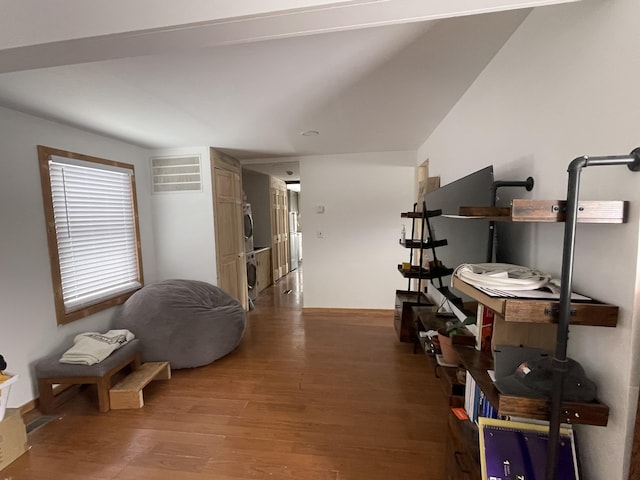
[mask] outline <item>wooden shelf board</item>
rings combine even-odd
[[[534,222],[564,222],[566,218],[566,200],[534,200],[514,199],[512,203],[512,217],[513,221]],[[577,223],[622,223],[626,222],[627,202],[621,201],[578,201]]]
[[[557,324],[559,316],[559,302],[551,300],[491,297],[465,282],[454,276],[452,282],[452,287],[469,296],[480,303],[486,306],[498,314],[503,316],[506,322],[538,323],[551,324]],[[575,325],[584,325],[608,327],[616,327],[618,316],[618,307],[593,300],[588,302],[572,302],[571,307],[571,313],[570,324]]]
[[[405,218],[420,219],[424,216],[423,215],[421,211],[412,212],[414,211],[410,212],[405,212],[401,213],[401,218]],[[436,210],[427,210],[426,218],[427,217],[436,217],[442,215],[442,210],[438,209]]]
[[[414,305],[433,306],[432,302],[428,298],[424,293],[416,291],[400,290],[396,290],[396,296],[398,301],[404,303],[410,303]]]
[[[426,278],[428,271],[425,269],[415,265],[411,265],[411,268],[408,270],[403,269],[401,263],[398,266],[398,271],[406,278]]]
[[[470,373],[493,407],[497,410],[498,414],[543,420],[549,420],[550,410],[550,401],[545,399],[531,398],[500,394],[488,375],[487,370],[493,369],[493,361],[490,353],[480,352],[474,348],[457,345],[454,347],[464,366]],[[584,424],[600,426],[607,426],[610,407],[598,402],[587,403],[573,402],[564,402],[562,406],[562,422],[573,424]]]
[[[398,271],[406,278],[419,278],[428,280],[437,278],[447,276],[453,273],[453,269],[447,268],[442,268],[426,270],[426,269],[413,265],[410,270],[403,270],[402,265],[398,265]]]
[[[462,206],[459,210],[459,215],[469,218],[478,218],[497,221],[532,222],[564,222],[566,218],[566,200],[539,200],[513,199],[511,207],[490,207]],[[577,223],[625,223],[627,219],[628,201],[578,201]]]
[[[498,221],[511,221],[511,207],[484,207],[462,206],[459,209],[459,215],[464,217]]]
[[[453,288],[465,294],[499,314],[504,316],[505,298],[500,298],[492,297],[475,288],[471,285],[459,279],[455,274],[452,279],[452,288]]]
[[[406,239],[405,241],[399,240],[400,245],[406,248],[419,249],[422,247],[424,249],[435,248],[448,245],[448,240],[425,241],[421,241],[420,239]]]
[[[437,330],[445,326],[447,321],[452,319],[452,317],[442,316],[435,312],[433,308],[429,309],[425,309],[416,307],[411,307],[417,315],[420,322],[425,330]],[[459,334],[453,336],[451,341],[455,344],[464,345],[475,345],[475,336],[470,331],[465,328],[462,328]]]

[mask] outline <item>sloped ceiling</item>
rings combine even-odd
[[[303,0],[180,2],[153,2],[144,10],[145,1],[133,2],[72,0],[48,2],[0,0],[4,14],[0,25],[0,105],[44,117],[149,148],[209,145],[224,149],[241,159],[374,151],[417,150],[530,11],[524,7],[562,2],[500,2],[496,0],[421,1],[393,0],[336,2]],[[306,129],[320,132],[317,136],[300,136]],[[129,9],[129,15],[114,15],[118,8]],[[39,28],[23,28],[29,18]],[[55,20],[62,15],[67,23]]]

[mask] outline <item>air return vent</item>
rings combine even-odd
[[[183,192],[188,191],[201,191],[201,181],[200,156],[186,156],[184,157],[161,157],[151,158],[153,193]]]

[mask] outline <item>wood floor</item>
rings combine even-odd
[[[89,387],[59,408],[52,420],[29,434],[30,450],[0,473],[0,479],[23,480],[75,480],[100,479],[135,480],[267,479],[334,480],[443,479],[447,408],[438,384],[423,355],[414,355],[410,345],[399,343],[393,329],[392,314],[301,313],[302,284],[296,271],[260,295],[248,317],[248,329],[238,350],[206,367],[174,371],[172,380],[152,383],[144,391],[145,407],[99,414],[95,394]]]

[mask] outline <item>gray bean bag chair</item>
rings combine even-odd
[[[187,280],[168,280],[147,285],[135,293],[123,304],[115,321],[115,328],[130,330],[141,342],[141,361],[169,361],[172,369],[188,368],[206,365],[228,354],[238,346],[242,338],[246,324],[246,313],[238,301],[217,287],[206,282]]]

